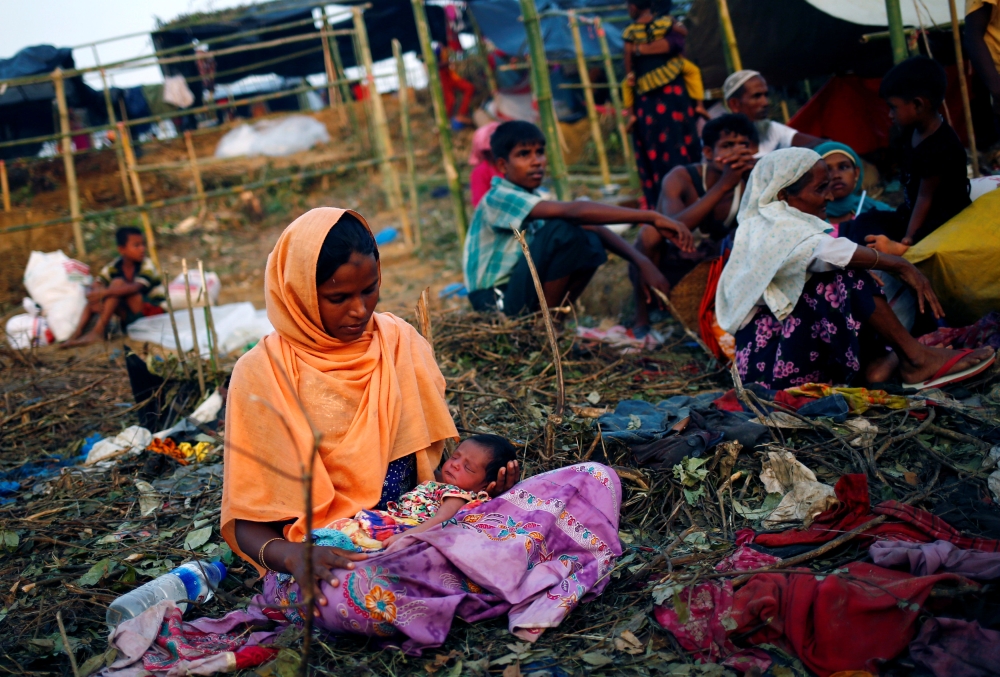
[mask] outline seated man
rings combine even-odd
[[[165,298],[165,291],[159,274],[152,262],[146,255],[146,243],[143,233],[135,227],[122,227],[116,231],[115,236],[119,257],[104,267],[96,277],[94,286],[87,296],[89,303],[74,334],[63,346],[67,347],[95,342],[103,340],[111,316],[117,315],[125,326],[142,317],[164,313],[161,304]],[[83,333],[94,314],[98,318],[89,333]]]
[[[604,225],[618,223],[651,223],[686,252],[692,249],[692,236],[684,225],[652,211],[630,209],[587,201],[567,202],[545,200],[534,191],[541,185],[546,170],[545,139],[539,128],[529,122],[511,121],[499,125],[491,138],[491,149],[497,169],[503,176],[493,178],[491,187],[478,206],[465,241],[463,267],[470,301],[476,311],[498,309],[510,316],[539,309],[538,297],[522,249],[514,234],[515,229],[525,231],[531,256],[543,285],[545,300],[551,308],[578,298],[599,266],[606,261],[606,249],[632,262],[638,269],[644,283],[665,293],[669,288],[667,281],[652,262]]]
[[[813,147],[821,143],[823,139],[799,132],[784,124],[770,120],[768,116],[770,103],[767,82],[759,72],[751,70],[743,70],[732,74],[724,81],[723,94],[724,101],[731,112],[744,114],[757,126],[759,137],[759,157],[775,150],[796,146],[803,147]]]
[[[727,114],[707,122],[702,132],[704,162],[676,167],[663,179],[657,211],[681,222],[691,230],[697,242],[696,250],[684,253],[667,240],[654,228],[643,226],[636,242],[636,249],[654,262],[673,286],[700,262],[720,255],[722,243],[736,229],[736,218],[747,175],[754,165],[758,139],[756,127],[744,114]],[[636,291],[636,317],[633,331],[638,336],[645,335],[649,327],[649,313],[644,294]]]

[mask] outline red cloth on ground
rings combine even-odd
[[[772,394],[765,398],[776,403],[795,411],[815,400],[815,398],[803,396],[795,396],[783,390],[781,391],[770,391]],[[747,410],[737,396],[735,389],[730,389],[721,397],[713,401],[712,405],[719,410],[734,412],[742,412]]]
[[[848,576],[807,573],[756,574],[734,596],[732,615],[737,624],[734,634],[748,634],[750,644],[774,644],[796,655],[806,667],[823,677],[844,670],[866,670],[877,672],[876,662],[891,659],[903,652],[915,634],[918,615],[933,586],[942,581],[965,582],[963,578],[951,574],[917,577],[864,563],[847,564]]]
[[[456,90],[462,94],[462,100],[456,115],[460,117],[468,117],[471,107],[472,99],[475,89],[474,85],[457,74],[449,67],[438,68],[443,92],[446,114],[451,117],[455,102],[455,94]]]
[[[989,552],[1000,552],[1000,541],[965,536],[941,519],[926,511],[894,501],[887,501],[871,509],[866,476],[861,474],[843,475],[834,487],[839,504],[819,515],[808,529],[792,529],[776,534],[759,534],[754,540],[756,544],[771,548],[802,544],[819,544],[827,542],[866,523],[879,514],[885,514],[897,521],[887,521],[858,536],[858,541],[869,544],[873,539],[894,540],[923,543],[939,540],[947,540],[962,549],[974,549]]]

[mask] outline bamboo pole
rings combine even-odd
[[[490,66],[486,43],[474,13],[470,6],[466,12],[477,43],[477,56],[485,75],[491,96],[495,96],[498,91],[498,86],[495,73]]]
[[[52,73],[52,79],[55,89],[58,109],[61,138],[60,142],[66,177],[70,211],[72,219],[74,238],[78,256],[84,256],[86,252],[80,217],[81,213],[76,172],[72,149],[72,141],[70,129],[69,113],[65,93],[65,86],[62,69],[57,68]]]
[[[118,126],[133,189],[146,237],[151,259],[156,267],[160,268],[155,236],[145,205],[144,195],[136,168],[136,161],[129,133],[124,127],[124,123],[119,122]]]
[[[204,296],[204,303],[203,310],[206,322],[206,334],[210,344],[210,363],[213,375],[218,371],[217,357],[218,349],[218,339],[215,330],[210,301],[208,294],[207,281],[202,260],[198,259],[197,263],[201,281],[199,293],[199,297]]]
[[[335,75],[340,92],[351,126],[354,136],[360,136],[360,130],[353,102],[353,98],[343,65],[342,58],[336,36],[332,35],[328,32],[328,38],[333,41],[330,47],[330,51],[335,70]],[[321,10],[324,25],[328,23],[325,5]]]
[[[338,79],[334,63],[332,57],[330,39],[327,33],[328,29],[324,6],[323,11],[323,27],[321,33],[321,39],[324,57],[324,63],[327,80],[327,87],[329,107],[337,109],[340,121],[340,125],[343,126],[348,122],[346,114],[346,102],[338,101],[339,97],[339,91],[335,83]]]
[[[533,86],[543,133],[546,137],[547,153],[553,186],[558,200],[570,200],[570,194],[567,178],[567,170],[560,141],[557,118],[555,113],[548,67],[538,14],[534,0],[520,0],[523,21],[528,43]]]
[[[188,378],[189,372],[188,367],[181,344],[173,306],[169,291],[170,278],[166,269],[162,269],[162,279],[166,282],[167,286],[166,302],[178,359],[185,377]]]
[[[201,211],[207,211],[207,202],[202,178],[198,164],[198,160],[190,130],[184,132],[184,138],[188,155],[191,171],[195,186],[196,194],[201,204]]]
[[[782,115],[783,121],[787,126],[788,121],[789,123],[790,117],[789,108],[786,100],[782,99],[779,103]]]
[[[400,109],[400,114],[406,160],[407,180],[410,203],[414,227],[415,244],[419,246],[422,242],[419,206],[418,189],[416,181],[415,158],[409,111],[409,87],[400,42],[393,38],[392,43],[393,54],[395,58],[399,83],[398,93]]]
[[[894,63],[898,64],[909,56],[906,37],[902,18],[900,0],[885,0],[890,39]]]
[[[372,111],[374,118],[378,157],[382,160],[381,169],[389,200],[390,208],[397,211],[402,227],[406,244],[412,245],[414,242],[412,225],[404,203],[401,186],[397,170],[392,160],[394,153],[390,132],[382,98],[377,89],[374,76],[373,61],[369,45],[367,30],[364,22],[362,8],[352,7],[355,30],[365,71]]]
[[[959,27],[959,19],[955,5],[955,0],[948,0],[951,17],[951,24],[962,102],[972,164],[973,176],[980,177],[979,161],[974,128],[967,80],[965,70],[965,64]]]
[[[186,298],[192,335],[194,355],[201,396],[205,394],[205,383],[202,362],[197,334],[197,330],[190,290],[190,282],[188,269],[186,259],[182,259],[182,273],[184,281]]]
[[[727,64],[731,73],[738,71],[743,70],[741,58],[729,9],[727,0],[717,0],[717,5]]]
[[[3,208],[5,212],[12,212],[10,193],[7,170],[5,161],[0,159],[0,190],[2,193]]]
[[[115,151],[119,174],[124,196],[127,203],[132,202],[132,196],[122,148],[120,140],[115,143]],[[108,118],[108,123],[110,127],[116,125],[115,114],[105,71],[102,67],[100,73],[103,85],[103,92]]]
[[[567,10],[568,19],[573,38],[579,74],[584,93],[586,106],[591,129],[591,133],[597,154],[601,176],[605,186],[610,186],[611,182],[610,170],[599,117],[597,112],[590,78],[585,57],[579,23],[575,10]]]
[[[612,61],[606,34],[600,18],[595,18],[593,21],[600,45],[611,98],[622,149],[624,161],[628,171],[630,185],[637,190],[641,188],[640,180],[630,138],[627,131],[627,124],[620,93],[619,85]]]
[[[432,47],[423,0],[411,0],[424,62],[427,70],[430,91],[438,130],[443,166],[451,194],[455,221],[459,244],[463,244],[468,225],[463,194],[459,175],[455,163],[448,117],[445,109],[443,91],[439,75],[437,59]]]

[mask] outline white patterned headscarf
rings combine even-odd
[[[807,174],[821,158],[814,150],[803,148],[790,148],[771,152],[760,159],[750,174],[740,207],[733,251],[721,275],[716,296],[716,310],[719,326],[734,335],[761,298],[778,320],[783,320],[791,313],[803,290],[807,279],[807,267],[816,249],[832,230],[827,222],[792,207],[777,197],[779,192]]]

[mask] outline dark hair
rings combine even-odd
[[[529,122],[515,120],[501,123],[493,133],[490,139],[490,149],[495,160],[502,159],[509,159],[510,154],[518,144],[529,144],[540,143],[544,146],[545,138],[541,130],[535,125]]]
[[[947,78],[944,68],[935,61],[925,56],[915,56],[896,65],[883,77],[878,94],[883,98],[898,97],[910,102],[919,97],[927,99],[931,107],[935,109],[944,101],[947,85]]]
[[[756,127],[746,115],[729,113],[710,120],[705,125],[702,132],[703,145],[707,148],[713,148],[720,139],[724,131],[746,137],[754,144],[759,143],[759,135]]]
[[[651,5],[652,13],[658,17],[667,16],[673,11],[673,0],[652,0]]]
[[[117,229],[115,233],[115,239],[117,247],[122,247],[126,246],[130,237],[134,235],[144,237],[143,233],[139,228],[131,226],[125,226]]]
[[[812,178],[811,168],[804,175],[791,184],[785,187],[784,189],[787,195],[794,197],[799,195],[809,184]]]
[[[367,228],[352,214],[344,213],[334,227],[330,229],[322,245],[316,264],[316,283],[318,287],[332,277],[336,270],[347,262],[354,253],[374,257],[377,262],[379,258],[379,252],[373,236]]]
[[[635,7],[640,10],[651,9],[653,4],[653,0],[628,0],[627,4]]]
[[[506,467],[509,462],[517,460],[517,453],[515,447],[504,437],[493,434],[479,434],[469,437],[464,441],[472,441],[488,450],[491,456],[491,460],[486,469],[486,483],[496,481],[500,469]]]

